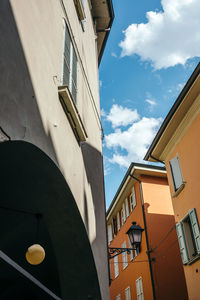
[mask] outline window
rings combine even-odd
[[[136,205],[136,200],[135,191],[133,187],[132,192],[130,196],[130,208],[131,212],[132,212]]]
[[[127,287],[125,290],[125,300],[131,300],[130,287]]]
[[[121,214],[121,224],[123,225],[125,223],[126,219],[125,211],[125,207],[124,202],[122,207]]]
[[[177,223],[176,228],[178,239],[181,255],[183,264],[187,264],[188,263],[197,257],[200,253],[200,232],[197,218],[195,209],[194,208],[189,211],[189,212],[183,219],[181,222]]]
[[[113,239],[112,234],[112,225],[110,225],[112,224],[108,225],[107,229],[108,233],[108,243],[109,245],[112,240]]]
[[[121,300],[121,295],[119,293],[116,297],[116,300]]]
[[[118,211],[117,216],[117,227],[118,231],[119,231],[121,227],[120,226],[120,216]]]
[[[128,218],[129,214],[129,209],[128,200],[126,197],[125,202],[125,206],[126,218]]]
[[[114,267],[115,279],[119,274],[118,260],[118,256],[115,256],[114,259]]]
[[[173,182],[174,186],[174,190],[176,191],[184,184],[181,171],[179,161],[178,156],[175,156],[170,162],[170,166]]]
[[[113,233],[116,237],[117,233],[117,220],[115,216],[113,219]]]
[[[141,277],[137,279],[136,282],[136,286],[137,300],[144,300],[143,289],[142,281],[142,277]]]
[[[124,269],[128,266],[128,262],[127,253],[126,251],[122,253],[123,268]],[[126,241],[122,244],[122,248],[127,248],[126,245]]]
[[[62,83],[63,85],[67,85],[70,92],[72,96],[73,101],[76,103],[77,99],[77,57],[73,46],[72,43],[68,29],[65,22],[65,38],[64,49],[63,68],[63,76]]]

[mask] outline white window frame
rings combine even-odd
[[[132,192],[130,196],[130,207],[131,213],[133,211],[136,206],[137,202],[136,201],[135,190],[133,187]]]
[[[122,253],[122,257],[123,267],[124,270],[128,265],[128,262],[127,251],[126,251]],[[122,245],[122,248],[127,248],[126,245],[126,241],[124,241]]]
[[[125,207],[124,203],[123,202],[121,213],[121,221],[122,227],[126,221]]]
[[[130,287],[129,285],[125,290],[125,300],[131,300],[131,296]]]
[[[136,286],[137,300],[144,300],[143,288],[142,277],[139,277],[136,281]]]
[[[200,231],[197,217],[195,207],[188,212],[188,213],[182,220],[182,221],[176,224],[176,228],[178,239],[182,262],[185,265],[191,262],[197,258],[200,254]]]
[[[129,216],[129,209],[128,198],[126,198],[125,201],[125,206],[126,218],[130,217]]]
[[[119,269],[118,260],[118,256],[115,256],[114,259],[114,270],[115,278],[119,276]]]

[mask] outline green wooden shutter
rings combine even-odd
[[[174,185],[175,191],[183,184],[183,180],[181,171],[179,161],[177,156],[173,158],[170,162],[171,171]]]
[[[184,235],[183,226],[182,222],[176,224],[176,228],[178,239],[181,255],[183,264],[187,264],[188,260],[189,262],[188,254],[187,250],[186,243]]]
[[[196,247],[197,253],[200,254],[200,232],[197,218],[195,209],[194,208],[189,211],[189,215],[191,224],[193,235]]]

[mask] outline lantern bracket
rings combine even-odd
[[[109,259],[115,258],[114,257],[119,255],[124,252],[127,252],[128,254],[132,253],[130,252],[137,249],[135,248],[122,248],[112,247],[108,247],[108,253]]]

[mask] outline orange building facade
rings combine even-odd
[[[133,299],[144,300],[173,300],[177,299],[188,300],[184,275],[175,227],[175,222],[166,172],[165,168],[142,164],[132,163],[129,168],[108,210],[107,215],[108,240],[110,248],[132,248],[127,232],[133,223],[139,226],[143,229],[140,249],[134,250],[129,254],[125,252],[110,259],[110,276],[111,280],[110,289],[110,300],[129,300]]]
[[[189,300],[200,300],[200,295],[200,231],[199,227],[200,217],[200,203],[199,199],[200,191],[200,175],[199,171],[200,159],[199,151],[200,145],[200,64],[199,64],[186,84],[163,123],[147,153],[145,159],[149,160],[158,159],[164,161],[166,166],[174,211],[177,231],[182,259],[188,292]]]

